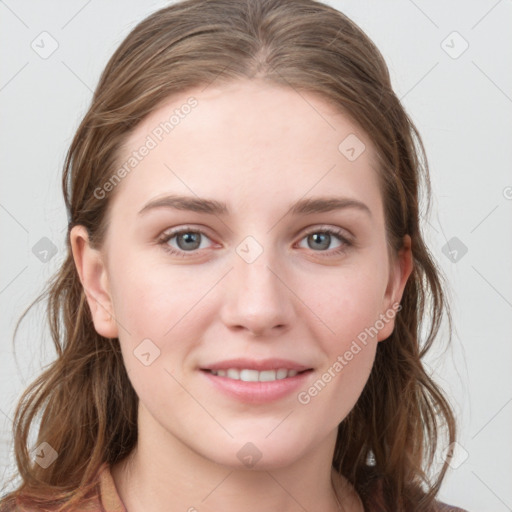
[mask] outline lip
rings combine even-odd
[[[222,361],[202,366],[200,370],[226,370],[230,368],[245,369],[251,369],[260,371],[271,370],[276,370],[281,368],[285,368],[289,370],[295,370],[299,372],[310,369],[312,369],[312,367],[286,359],[280,359],[276,358],[259,360],[242,358],[236,358]]]
[[[313,372],[313,368],[290,360],[280,359],[251,360],[245,359],[233,359],[216,363],[200,368],[200,372],[214,388],[230,398],[246,403],[257,404],[269,403],[284,398],[305,385],[306,381]],[[301,372],[294,376],[273,381],[255,382],[248,382],[215,375],[206,370],[226,370],[230,368],[251,369],[260,371],[284,368]]]

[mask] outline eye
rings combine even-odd
[[[187,252],[193,252],[205,248],[202,243],[204,238],[209,239],[209,238],[204,231],[187,227],[165,233],[158,239],[158,243],[162,245],[163,249],[171,254],[179,256],[186,256]],[[174,240],[174,241],[177,246],[169,243]]]
[[[195,228],[186,227],[164,233],[158,240],[159,245],[161,245],[166,252],[177,256],[186,257],[188,252],[192,254],[201,249],[208,248],[203,243],[205,239],[210,240],[207,234],[202,230]],[[354,245],[341,229],[331,228],[317,228],[305,234],[301,241],[306,239],[307,247],[315,252],[328,253],[324,256],[333,256],[344,253],[350,247]],[[336,239],[338,241],[338,245],[329,251],[326,251]]]
[[[328,252],[327,256],[341,254],[354,244],[345,236],[345,232],[339,229],[331,228],[317,229],[310,231],[304,236],[302,240],[306,240],[307,246],[306,248],[310,248],[314,250],[314,252]],[[333,239],[337,239],[340,243],[332,251],[324,251],[328,249],[333,241]]]

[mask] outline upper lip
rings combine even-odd
[[[251,369],[260,371],[284,369],[300,371],[311,369],[311,367],[291,360],[274,358],[257,360],[256,359],[236,358],[222,361],[203,366],[199,369],[206,370],[226,370],[231,368],[242,369]]]

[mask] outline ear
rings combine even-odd
[[[113,311],[113,305],[110,292],[107,271],[103,257],[99,250],[91,248],[88,233],[85,227],[81,225],[77,225],[72,228],[70,234],[70,240],[74,262],[84,290],[91,313],[95,329],[98,334],[107,338],[116,338],[118,335],[118,330]]]
[[[395,324],[395,317],[399,312],[400,304],[407,281],[413,269],[413,259],[411,245],[411,239],[409,235],[404,235],[403,244],[397,255],[390,264],[390,275],[383,302],[383,308],[380,318],[384,326],[379,332],[377,337],[378,341],[382,341],[388,338],[392,334]]]

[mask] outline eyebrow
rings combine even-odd
[[[155,199],[150,201],[139,211],[139,215],[154,209],[163,208],[168,208],[189,211],[214,215],[229,215],[229,210],[226,204],[217,200],[201,198],[189,196],[173,195]],[[344,209],[355,209],[367,213],[371,218],[372,214],[368,206],[359,200],[345,197],[318,197],[298,200],[289,207],[289,212],[293,215],[308,215],[316,213],[321,213]]]

